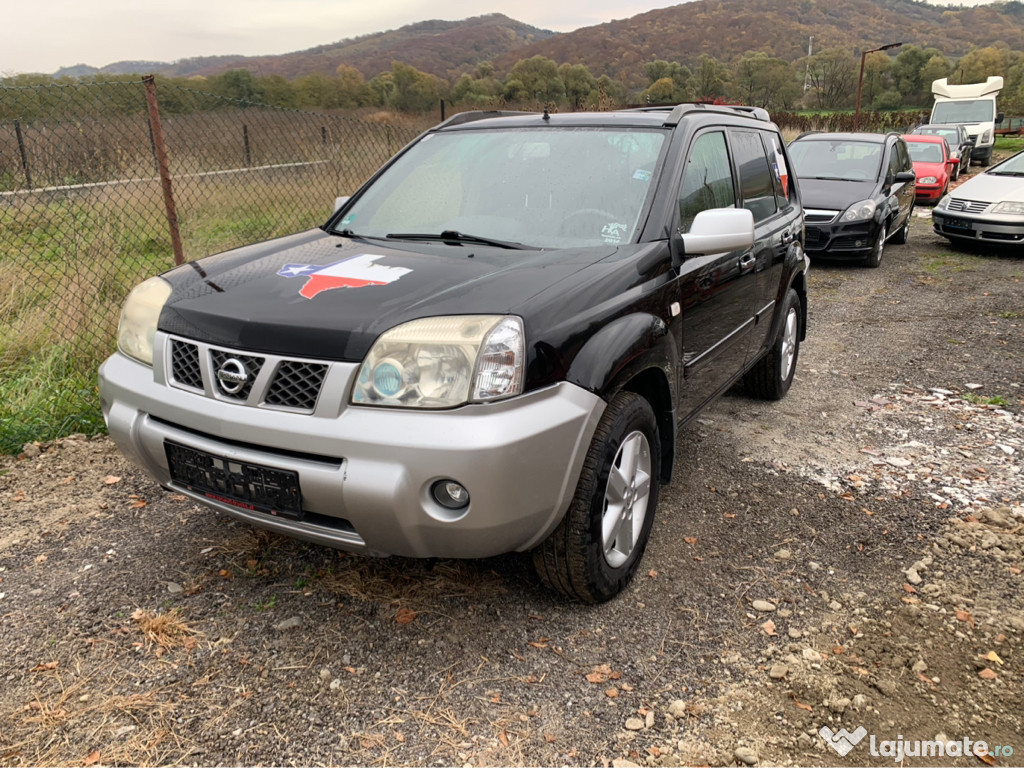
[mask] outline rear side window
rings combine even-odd
[[[777,209],[773,174],[759,132],[753,131],[736,130],[731,133],[736,163],[740,179],[742,205],[753,213],[755,223],[764,220],[775,214]]]
[[[735,194],[727,145],[723,131],[715,131],[700,135],[693,143],[684,171],[678,204],[680,216],[680,232],[687,232],[695,216],[702,210],[735,207]]]
[[[783,210],[789,206],[792,195],[788,165],[780,135],[772,133],[765,133],[764,137],[767,144],[772,165],[778,207]]]

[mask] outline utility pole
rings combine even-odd
[[[808,53],[808,61],[805,75],[805,79],[803,89],[805,93],[810,89],[810,66],[811,64],[810,59],[813,54],[813,35],[809,36]]]

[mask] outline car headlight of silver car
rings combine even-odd
[[[945,209],[948,205],[952,195],[947,194],[942,197],[938,202],[935,207],[937,209]]]
[[[858,202],[850,206],[844,213],[840,219],[840,221],[845,223],[870,219],[874,216],[876,209],[876,203],[870,199],[866,199]]]
[[[122,309],[118,326],[117,345],[122,353],[138,361],[151,366],[153,362],[153,344],[159,318],[161,311],[172,291],[171,285],[165,280],[159,277],[152,277],[135,287],[130,293]]]
[[[992,213],[1016,215],[1024,215],[1024,201],[1008,201],[1010,200],[997,203],[992,209]]]
[[[525,358],[525,336],[521,318],[514,316],[492,315],[469,315],[424,318],[399,325],[384,333],[375,343],[360,368],[351,399],[352,404],[418,408],[449,408],[472,402],[487,402],[520,394],[523,389]]]

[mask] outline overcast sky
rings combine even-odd
[[[431,19],[458,20],[497,11],[532,26],[563,32],[628,17],[656,8],[679,4],[680,0],[502,0],[489,4],[476,0],[263,0],[191,0],[132,2],[125,0],[43,0],[43,6],[29,0],[6,2],[0,29],[0,75],[34,72],[52,73],[62,67],[83,64],[99,67],[121,60],[173,61],[196,56],[236,54],[249,55],[282,54]]]

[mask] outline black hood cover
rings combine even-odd
[[[174,288],[159,320],[160,330],[205,342],[252,351],[346,361],[360,361],[381,333],[403,322],[421,317],[456,314],[514,314],[525,301],[616,251],[613,247],[554,251],[514,250],[477,246],[355,240],[315,230],[238,249],[183,265],[163,275]]]

